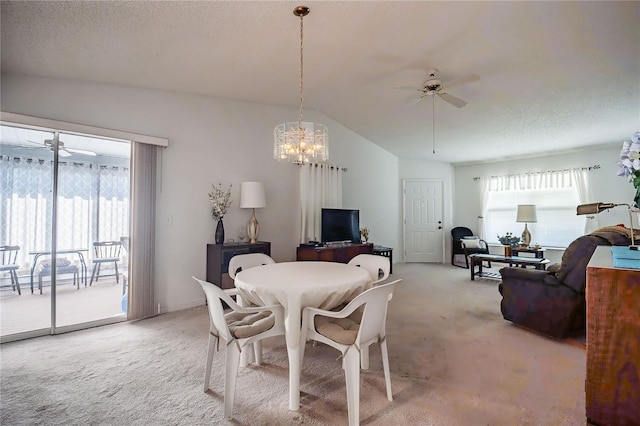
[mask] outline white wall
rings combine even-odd
[[[590,202],[607,202],[632,204],[635,193],[633,186],[625,178],[617,176],[617,165],[622,141],[618,144],[608,145],[590,149],[585,149],[577,152],[524,159],[455,167],[454,202],[454,221],[457,226],[465,226],[477,232],[477,218],[480,214],[479,181],[473,181],[474,177],[554,170],[600,165],[600,169],[593,170],[588,173],[593,198]],[[623,222],[627,227],[629,220],[626,208],[620,207],[597,215],[597,228]],[[545,256],[553,262],[560,262],[562,250],[545,252]],[[518,234],[519,230],[513,232]]]
[[[446,263],[450,257],[451,244],[450,231],[452,227],[457,226],[453,220],[452,187],[454,168],[448,163],[401,158],[399,162],[398,197],[399,214],[400,216],[398,234],[401,239],[401,250],[404,245],[403,226],[402,222],[403,216],[403,205],[402,180],[407,179],[434,179],[443,181],[443,236],[445,244],[445,252],[443,258],[443,263]],[[398,259],[404,259],[404,252],[398,255]]]
[[[64,80],[2,74],[0,82],[3,111],[168,138],[170,146],[163,152],[161,168],[161,186],[157,207],[155,287],[156,302],[161,304],[163,312],[191,307],[204,302],[204,295],[190,276],[205,276],[206,243],[213,243],[215,224],[209,214],[208,194],[211,184],[233,185],[233,203],[224,221],[227,238],[237,238],[237,227],[246,225],[252,211],[239,208],[239,188],[242,181],[256,180],[264,182],[267,194],[267,207],[256,212],[260,225],[260,239],[272,242],[272,255],[277,262],[294,260],[299,237],[299,209],[298,166],[272,160],[272,135],[274,126],[297,117],[298,109],[224,100],[201,96]],[[361,208],[361,220],[372,230],[371,239],[378,243],[397,247],[398,208],[393,203],[398,197],[397,158],[320,113],[307,112],[305,118],[318,121],[328,126],[330,134],[330,163],[349,168],[344,175],[344,207]]]

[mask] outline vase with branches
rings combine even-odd
[[[232,203],[231,194],[231,189],[232,185],[231,184],[225,192],[222,188],[222,184],[220,182],[217,186],[212,184],[212,190],[208,193],[211,204],[211,213],[212,217],[217,223],[215,235],[215,244],[223,244],[224,240],[224,227],[222,219],[227,212]]]

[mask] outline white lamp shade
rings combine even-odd
[[[536,208],[535,205],[526,204],[524,205],[518,205],[517,210],[517,217],[516,222],[533,223],[537,222]]]
[[[265,195],[264,186],[262,182],[241,182],[240,207],[243,208],[262,208],[266,207],[266,199]]]

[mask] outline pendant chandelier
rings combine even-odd
[[[310,9],[305,6],[298,6],[293,11],[294,15],[300,17],[300,97],[299,120],[295,122],[289,122],[278,125],[274,130],[274,159],[281,161],[286,161],[297,164],[304,164],[314,161],[325,161],[329,158],[328,145],[328,132],[326,126],[318,123],[303,121],[303,17],[309,13]]]

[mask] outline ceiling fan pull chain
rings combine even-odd
[[[432,144],[433,154],[435,154],[435,105],[435,96],[432,96]]]

